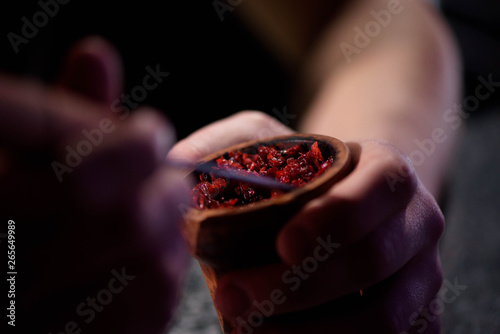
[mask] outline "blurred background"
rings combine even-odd
[[[122,56],[126,75],[124,91],[128,92],[143,81],[147,66],[158,67],[171,74],[141,102],[163,111],[176,127],[178,137],[182,138],[204,125],[243,109],[257,109],[274,116],[273,109],[287,106],[292,97],[294,71],[280,60],[279,52],[268,52],[268,45],[242,23],[245,7],[244,0],[241,5],[225,12],[222,19],[211,1],[190,0],[159,3],[151,0],[129,3],[105,3],[95,0],[73,1],[59,5],[58,11],[24,43],[19,44],[16,54],[8,37],[10,32],[20,33],[24,17],[30,17],[41,8],[37,1],[11,1],[0,12],[1,41],[0,52],[0,71],[34,78],[49,83],[56,79],[66,51],[80,38],[94,34],[101,35],[117,47]],[[468,286],[454,303],[447,304],[443,314],[443,333],[464,334],[500,333],[500,205],[500,176],[499,172],[500,123],[499,96],[498,92],[470,116],[454,164],[449,173],[449,187],[441,203],[447,217],[447,227],[442,242],[442,256],[446,279]],[[500,13],[494,2],[455,0],[435,4],[443,12],[456,34],[464,61],[465,96],[473,93],[479,75],[500,81],[500,25]],[[197,264],[193,262],[183,299],[170,333],[216,334],[221,331],[203,278]]]

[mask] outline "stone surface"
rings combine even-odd
[[[179,307],[177,314],[170,330],[165,332],[169,334],[220,334],[222,333],[209,292],[207,287],[201,270],[197,262],[193,259],[184,290],[184,296]]]

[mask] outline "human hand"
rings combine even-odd
[[[2,221],[12,220],[16,222],[18,277],[16,296],[18,318],[17,327],[42,333],[75,333],[80,331],[94,333],[160,333],[171,318],[180,294],[180,286],[187,268],[188,256],[176,223],[181,215],[178,205],[189,201],[188,183],[173,171],[160,166],[175,138],[173,128],[151,108],[140,108],[126,119],[119,119],[110,106],[122,89],[121,62],[115,50],[99,38],[89,38],[78,44],[70,53],[59,81],[54,86],[46,86],[32,81],[0,75],[0,200]],[[68,147],[77,153],[69,154]]]
[[[348,143],[356,165],[352,173],[323,195],[309,202],[281,230],[275,243],[281,263],[227,273],[220,278],[215,297],[216,306],[226,318],[236,320],[240,325],[234,333],[362,333],[366,332],[387,333],[399,333],[409,331],[412,323],[435,296],[442,282],[442,277],[437,243],[444,227],[444,219],[434,199],[423,187],[407,158],[393,146],[380,141],[367,141],[359,143]],[[186,158],[195,160],[209,153],[212,146],[214,151],[236,142],[255,138],[259,128],[274,122],[263,115],[243,113],[213,124],[209,127],[202,129],[173,148],[172,153],[181,158],[184,151]],[[425,322],[425,327],[417,327],[423,333],[439,333],[439,320]],[[285,134],[291,131],[282,128],[276,134]],[[250,121],[251,117],[258,118],[258,122]],[[242,131],[230,132],[235,128]]]

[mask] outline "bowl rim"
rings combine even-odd
[[[336,158],[331,166],[322,174],[312,181],[307,183],[303,186],[274,198],[238,206],[209,209],[200,209],[193,207],[189,209],[186,215],[191,218],[197,217],[195,220],[204,220],[209,218],[223,215],[228,216],[238,216],[252,211],[259,210],[272,206],[279,205],[283,205],[305,194],[330,180],[350,165],[351,155],[349,148],[344,142],[337,138],[325,135],[302,133],[296,133],[292,134],[275,136],[251,140],[230,146],[212,153],[198,160],[195,164],[202,164],[218,158],[228,152],[244,149],[258,144],[275,143],[291,141],[295,138],[299,139],[310,139],[314,141],[321,141],[333,147],[336,153]],[[191,175],[192,169],[187,176]]]

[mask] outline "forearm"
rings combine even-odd
[[[366,139],[383,139],[393,144],[410,156],[422,181],[433,194],[437,194],[442,176],[457,134],[443,118],[443,113],[457,102],[460,90],[459,63],[453,42],[440,18],[421,1],[402,1],[398,14],[391,14],[389,23],[370,39],[367,46],[354,52],[347,51],[347,43],[354,47],[355,26],[365,31],[366,22],[375,21],[371,11],[387,10],[388,1],[358,1],[345,12],[341,19],[327,28],[323,37],[307,63],[312,64],[305,69],[302,91],[312,93],[299,126],[301,132],[321,133],[334,136],[346,141],[356,141]],[[424,153],[417,142],[430,144]]]

